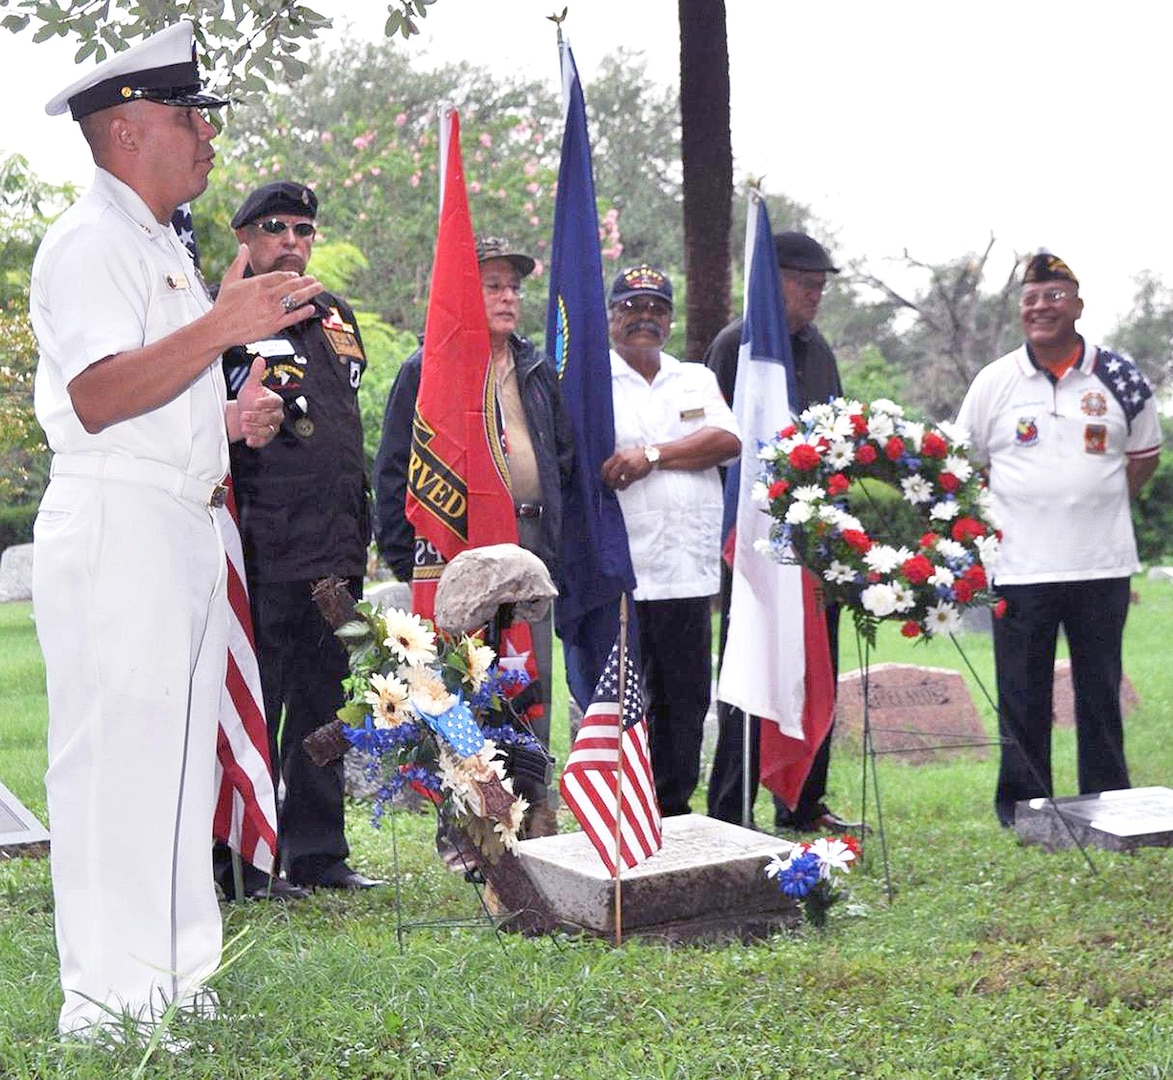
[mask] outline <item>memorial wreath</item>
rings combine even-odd
[[[754,499],[774,518],[769,541],[759,541],[777,561],[801,563],[819,578],[825,600],[850,605],[860,633],[873,644],[880,619],[902,620],[902,633],[909,638],[950,633],[958,629],[965,608],[995,605],[986,569],[997,556],[998,542],[983,478],[967,457],[967,434],[948,421],[932,425],[906,418],[902,407],[884,398],[866,404],[841,398],[810,407],[758,451],[764,472],[754,488]]]

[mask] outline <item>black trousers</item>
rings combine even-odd
[[[719,700],[717,704],[718,738],[708,788],[708,816],[733,823],[742,824],[745,712]],[[774,796],[776,828],[808,824],[821,813],[821,805],[825,796],[834,728],[828,733],[815,757],[795,808],[792,812],[779,797]],[[760,771],[760,731],[758,717],[750,717],[750,786],[751,826],[753,825],[752,808],[758,792]],[[730,570],[723,564],[722,573],[719,656],[723,659],[727,635],[731,585]],[[838,646],[839,606],[831,605],[825,610],[833,671],[836,680],[838,673]]]
[[[1122,672],[1122,641],[1130,594],[1128,577],[1096,580],[1001,586],[996,590],[1008,603],[1004,617],[994,621],[993,632],[999,703],[999,724],[1003,745],[994,805],[1002,825],[1012,825],[1017,801],[1052,794],[1051,733],[1053,714],[1053,678],[1058,627],[1062,625],[1069,645],[1077,727],[1078,779],[1081,794],[1130,787],[1123,746],[1123,727],[1119,701]]]
[[[319,727],[333,719],[344,698],[342,682],[348,673],[347,654],[311,600],[312,581],[253,584],[250,596],[275,781],[284,781],[284,797],[280,804],[278,835],[282,864],[292,878],[311,881],[322,867],[345,859],[350,852],[344,836],[343,767],[340,761],[326,767],[314,766],[303,749],[301,741]],[[358,576],[348,579],[348,587],[356,599],[361,598],[362,578]]]
[[[710,702],[712,671],[711,648],[711,614],[709,597],[636,602],[640,651],[649,728],[650,748],[658,798],[663,816],[690,813],[689,801],[699,780],[704,719]]]

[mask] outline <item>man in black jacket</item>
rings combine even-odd
[[[824,248],[812,238],[800,232],[782,232],[774,237],[782,278],[782,289],[794,362],[798,401],[792,404],[795,412],[843,394],[835,357],[829,345],[813,324],[829,274],[839,273]],[[717,702],[719,733],[708,791],[708,815],[738,824],[742,822],[744,714],[726,703]],[[829,810],[824,802],[831,741],[829,732],[813,763],[796,807],[791,810],[775,796],[775,826],[805,832],[825,828],[837,830],[853,827]],[[723,328],[710,345],[703,360],[715,374],[725,398],[732,404],[743,320],[739,317]],[[731,576],[727,567],[722,568],[720,654],[723,658],[729,612]],[[751,719],[751,807],[759,784],[758,719]],[[838,667],[838,605],[826,610],[832,660],[836,675]],[[786,417],[779,417],[779,426],[785,426]]]
[[[500,413],[502,419],[520,546],[539,556],[557,584],[559,580],[558,554],[561,528],[561,488],[569,473],[573,451],[572,432],[562,402],[556,372],[528,340],[518,335],[523,279],[535,269],[534,258],[512,250],[506,240],[481,236],[477,247]],[[418,393],[423,352],[421,347],[403,363],[389,394],[375,467],[375,536],[379,551],[401,581],[411,582],[418,542],[404,512],[413,417]],[[544,717],[533,732],[549,748],[552,650],[552,623],[549,616],[531,626]],[[554,815],[544,791],[526,793],[535,800],[527,835],[547,835],[556,831]]]
[[[289,880],[270,883],[255,871],[246,872],[245,895],[295,897],[308,888],[363,889],[379,884],[346,865],[342,763],[319,768],[308,759],[301,741],[317,727],[332,720],[343,699],[342,681],[348,671],[347,655],[310,598],[314,582],[333,574],[347,579],[353,596],[360,598],[370,530],[362,431],[357,394],[367,364],[354,314],[343,300],[323,292],[314,301],[315,315],[275,336],[231,349],[223,359],[230,396],[256,355],[266,358],[264,384],[283,397],[284,418],[276,438],[260,451],[233,445],[231,462],[274,772],[285,782],[278,834],[281,861]],[[279,180],[252,191],[231,221],[239,241],[248,246],[251,273],[306,269],[314,243],[317,197],[304,185]],[[218,858],[218,878],[227,895],[233,895],[231,878]]]

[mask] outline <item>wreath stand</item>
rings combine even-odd
[[[856,640],[862,696],[861,790],[861,862],[865,857],[868,814],[868,794],[870,786],[876,809],[875,834],[880,846],[886,896],[890,905],[894,901],[895,893],[891,877],[890,862],[886,839],[877,766],[877,756],[884,754],[1014,745],[1013,736],[990,739],[970,739],[958,738],[933,745],[910,748],[878,749],[873,736],[877,733],[911,734],[910,729],[874,728],[871,722],[869,685],[871,644],[856,625]],[[1097,876],[1099,871],[1085,845],[1077,836],[1068,818],[1057,804],[1052,794],[1043,796],[1063,823],[1073,844],[1077,848],[1092,873]],[[998,706],[968,658],[957,637],[951,633],[949,637],[993,712],[998,716]],[[1043,787],[1042,778],[1027,760],[1034,779]]]

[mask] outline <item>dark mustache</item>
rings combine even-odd
[[[646,331],[654,334],[662,340],[665,336],[661,324],[654,320],[648,320],[642,319],[626,325],[624,332],[627,337],[639,331]]]

